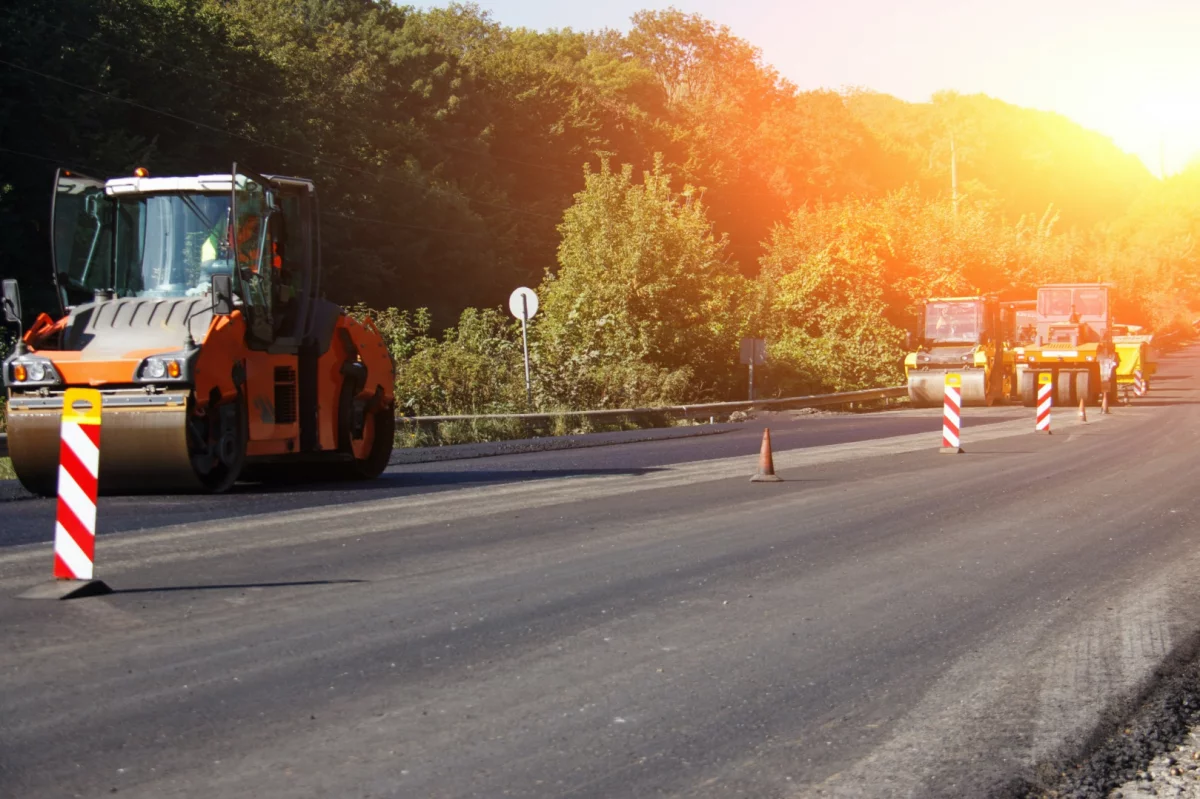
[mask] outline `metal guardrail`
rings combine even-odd
[[[578,417],[594,419],[604,419],[634,416],[666,416],[678,418],[689,418],[721,412],[782,407],[798,408],[821,407],[891,399],[909,396],[906,386],[796,397],[672,406],[540,413],[528,413],[397,417],[397,422],[416,426],[458,421],[499,421],[503,420],[546,421],[562,417]]]
[[[419,426],[458,421],[497,421],[502,420],[547,421],[562,417],[580,417],[600,420],[636,416],[652,416],[682,418],[700,417],[718,412],[771,408],[797,408],[822,407],[907,397],[907,387],[892,387],[829,394],[745,401],[723,402],[673,406],[542,413],[531,413],[397,417],[397,422]],[[6,434],[0,433],[0,457],[7,457],[8,451]]]

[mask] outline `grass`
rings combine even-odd
[[[602,422],[594,421],[584,417],[562,415],[534,423],[524,420],[480,420],[445,422],[418,428],[402,423],[397,430],[396,446],[402,448],[438,446],[468,443],[492,442],[548,436],[578,435],[588,433],[630,430],[687,425],[692,423],[682,420],[669,420],[652,416],[634,416]]]
[[[10,458],[0,458],[0,480],[16,479],[16,474],[13,468],[12,463]]]

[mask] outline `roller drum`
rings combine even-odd
[[[944,404],[945,373],[938,371],[915,371],[909,373],[907,385],[910,402],[915,407],[923,408],[940,407]]]
[[[940,370],[922,370],[910,372],[908,378],[908,391],[911,404],[917,408],[942,407],[944,403],[945,387],[945,376],[951,372]],[[953,372],[961,376],[961,397],[963,406],[990,406],[994,398],[990,396],[987,390],[987,382],[983,369],[964,370]]]
[[[990,406],[994,398],[989,394],[986,377],[982,369],[960,372],[961,378],[961,394],[963,406]]]
[[[194,469],[188,451],[186,432],[187,416],[186,404],[155,407],[107,408],[102,410],[99,476],[100,494],[183,492],[201,490],[203,486]],[[31,492],[48,496],[56,495],[60,438],[61,409],[12,409],[8,419],[9,453],[18,479]]]

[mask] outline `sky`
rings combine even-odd
[[[1200,154],[1200,0],[988,0],[896,0],[889,2],[862,0],[673,0],[606,0],[597,3],[566,0],[475,0],[495,21],[510,27],[626,30],[635,10],[673,8],[701,14],[761,49],[764,60],[801,89],[869,88],[915,102],[928,101],[934,92],[947,89],[967,93],[983,93],[1016,105],[1057,112],[1112,139],[1121,148],[1140,157],[1154,175],[1175,173]]]

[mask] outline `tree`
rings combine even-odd
[[[726,242],[712,232],[699,191],[690,185],[675,193],[661,157],[656,157],[652,169],[644,173],[640,185],[635,183],[631,164],[613,172],[606,159],[597,172],[585,171],[585,186],[563,218],[557,270],[548,275],[541,288],[544,311],[537,326],[539,373],[555,375],[548,393],[575,403],[613,404],[671,399],[686,387],[696,388],[723,380],[737,347],[737,331],[729,325],[730,307],[737,290],[733,267],[722,257]],[[625,374],[626,386],[614,385],[613,373]]]

